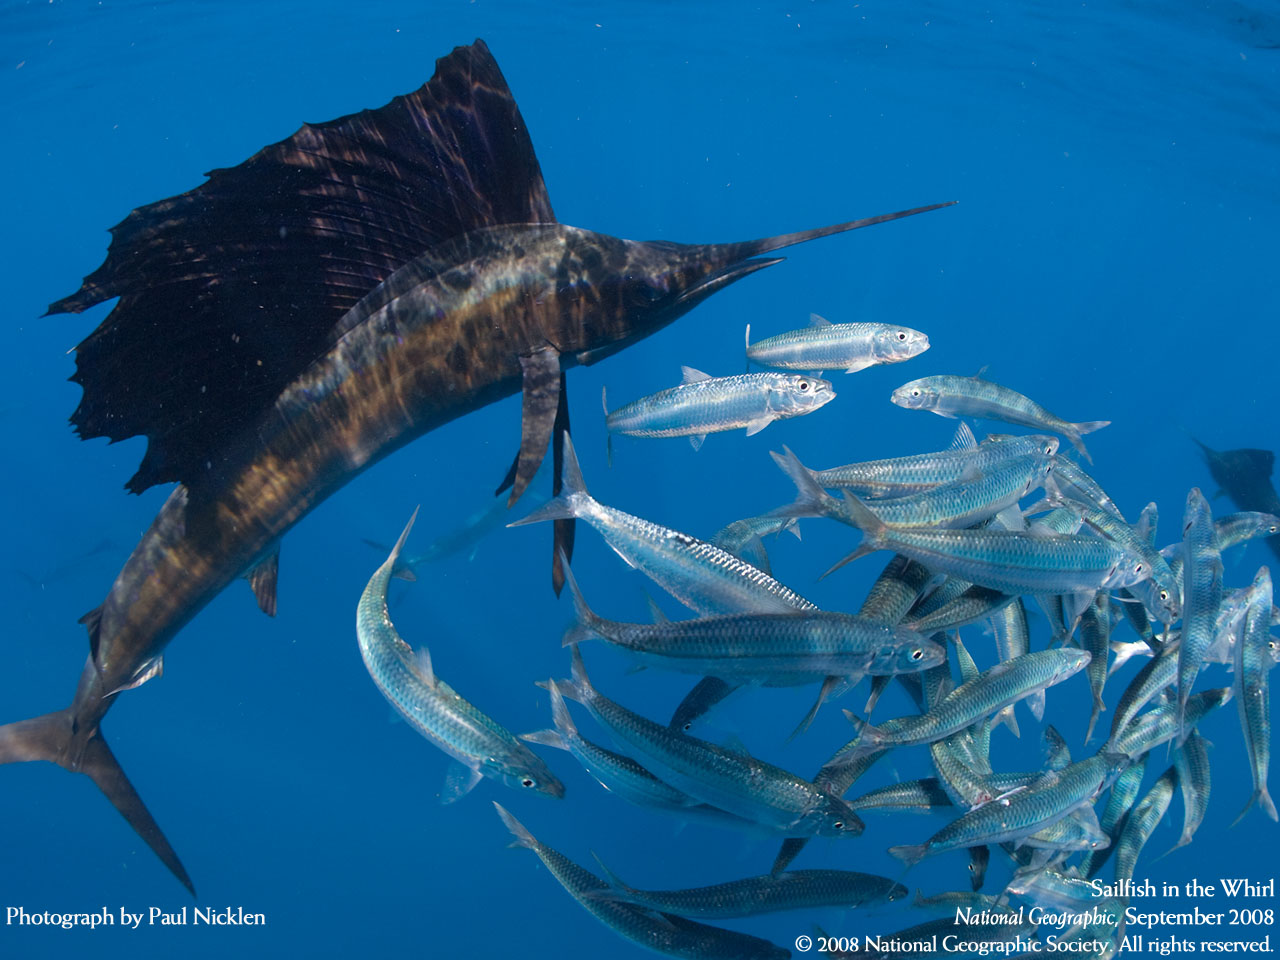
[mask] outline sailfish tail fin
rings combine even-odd
[[[98,730],[77,751],[75,719],[70,708],[30,719],[0,726],[0,764],[41,760],[55,763],[70,771],[87,774],[137,833],[192,895],[196,895],[192,882],[176,853],[139,796]]]

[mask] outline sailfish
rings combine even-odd
[[[42,760],[88,775],[192,895],[192,880],[107,745],[100,722],[120,694],[161,673],[166,644],[214,597],[239,576],[248,576],[263,609],[273,614],[279,540],[297,521],[366,468],[435,427],[519,391],[522,397],[520,443],[505,484],[513,504],[534,477],[551,440],[569,430],[565,372],[577,364],[594,363],[659,330],[717,291],[780,260],[764,255],[783,247],[936,209],[943,203],[758,240],[719,244],[628,241],[556,222],[526,126],[488,46],[479,40],[440,59],[431,81],[382,107],[303,127],[234,167],[215,170],[195,189],[134,210],[114,229],[105,262],[73,294],[50,305],[49,313],[74,313],[118,297],[108,316],[76,349],[74,376],[84,393],[71,421],[81,438],[147,436],[149,445],[128,490],[177,483],[98,608],[84,616],[91,648],[69,707],[0,727],[0,763]],[[552,554],[569,553],[572,528],[561,522]],[[560,463],[554,462],[553,493],[559,493]]]

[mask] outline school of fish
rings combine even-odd
[[[372,579],[361,602],[359,640],[379,690],[455,761],[444,796],[451,801],[487,775],[517,790],[563,796],[563,786],[520,740],[568,752],[605,789],[630,802],[702,824],[777,838],[782,844],[769,872],[691,889],[637,890],[601,863],[599,876],[542,843],[499,803],[494,805],[517,846],[532,850],[571,896],[615,933],[657,953],[692,958],[790,957],[788,948],[710,922],[779,911],[875,907],[908,899],[900,878],[790,867],[810,838],[825,835],[864,845],[865,813],[941,812],[949,822],[931,833],[903,821],[887,851],[907,868],[927,858],[965,851],[964,889],[916,897],[911,909],[943,916],[894,933],[864,920],[871,942],[853,951],[816,929],[817,945],[833,957],[882,958],[955,929],[957,910],[978,917],[963,928],[975,957],[986,943],[1020,944],[1039,935],[1073,956],[1111,958],[1121,949],[1131,885],[1145,845],[1180,790],[1187,813],[1177,848],[1189,843],[1207,812],[1211,764],[1198,721],[1231,700],[1237,702],[1253,790],[1237,821],[1256,805],[1274,821],[1278,816],[1267,786],[1270,732],[1269,672],[1280,657],[1272,629],[1280,620],[1267,567],[1247,586],[1225,586],[1221,553],[1251,538],[1275,534],[1280,518],[1256,510],[1215,518],[1199,488],[1188,493],[1180,539],[1158,549],[1155,503],[1131,525],[1093,477],[1059,452],[1058,433],[1088,459],[1081,437],[1108,422],[1073,423],[982,377],[930,376],[899,387],[890,399],[900,406],[1030,427],[1035,435],[977,438],[963,420],[950,449],[814,470],[787,448],[772,457],[797,488],[797,500],[701,539],[604,505],[590,496],[570,438],[563,437],[563,485],[559,495],[509,525],[581,518],[623,559],[690,610],[694,617],[673,622],[652,602],[652,623],[618,623],[593,610],[563,556],[576,617],[560,641],[571,652],[571,678],[539,682],[551,695],[552,728],[516,738],[435,679],[426,652],[412,653],[386,616],[386,587],[405,537]],[[887,324],[831,324],[814,316],[811,326],[750,344],[748,362],[790,371],[714,378],[686,367],[684,383],[607,412],[609,432],[642,437],[690,437],[696,451],[709,433],[745,428],[749,436],[775,420],[814,412],[835,396],[821,371],[900,362],[929,348],[925,334]],[[690,732],[706,711],[741,687],[817,686],[816,702],[795,732],[804,730],[824,704],[867,678],[866,715],[895,678],[915,702],[918,712],[873,722],[847,709],[852,734],[809,779],[752,756],[740,742],[714,743]],[[830,570],[877,550],[894,554],[856,612],[822,610],[773,577],[764,539],[798,529],[799,518],[831,519],[861,532],[861,544]],[[582,650],[596,642],[613,646],[644,667],[701,676],[669,721],[644,716],[609,698],[591,682]],[[1085,742],[1075,754],[1046,716],[1046,692],[1079,672],[1087,675],[1092,711]],[[1042,726],[1047,755],[1036,770],[997,770],[990,752],[994,726],[1020,733],[1013,708],[1020,702]],[[854,783],[889,750],[926,748],[936,775],[856,793]],[[1149,658],[1112,705],[1110,733],[1094,738],[1108,678],[1134,656]],[[994,635],[992,665],[980,669],[958,630],[977,623]],[[613,746],[600,745],[581,733],[566,701],[578,702]],[[1033,650],[1027,608],[1037,606],[1050,621],[1048,643]],[[992,853],[1008,861],[1005,889],[983,893]],[[1027,906],[1077,919],[1053,929],[1024,921]],[[410,711],[435,700],[447,721],[424,726]],[[398,687],[374,663],[397,663]],[[1216,664],[1230,669],[1230,684],[1221,684]],[[1139,639],[1120,638],[1126,621]]]

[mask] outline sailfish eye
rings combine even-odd
[[[1275,534],[1279,528],[1276,524],[1273,524],[1268,527],[1270,533]]]
[[[843,820],[837,820],[833,822],[833,827],[838,830],[843,829],[845,825]]]
[[[655,283],[648,281],[641,281],[635,285],[634,294],[637,300],[644,302],[656,302],[666,296],[667,292],[663,287]]]
[[[525,776],[521,781],[521,786],[527,788],[532,788],[537,786],[537,782],[533,778]]]

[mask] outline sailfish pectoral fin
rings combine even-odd
[[[552,435],[561,397],[561,377],[559,351],[547,344],[543,348],[520,358],[523,373],[521,443],[508,506],[513,506],[528,486],[542,462]]]
[[[553,455],[553,496],[559,496],[562,490],[564,458],[564,440],[570,433],[569,411],[567,397],[567,382],[565,374],[561,372],[558,404],[553,427],[552,451]],[[575,518],[558,518],[554,522],[552,573],[553,590],[558,597],[566,583],[564,563],[572,560],[575,537]]]

